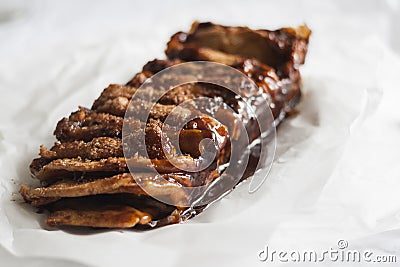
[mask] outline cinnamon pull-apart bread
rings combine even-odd
[[[57,142],[50,148],[40,147],[40,157],[33,160],[30,167],[33,177],[42,183],[40,187],[31,188],[23,184],[19,190],[25,201],[49,214],[46,223],[51,226],[80,226],[114,228],[152,228],[184,221],[203,211],[207,205],[198,201],[204,194],[204,190],[194,191],[189,189],[215,186],[211,194],[214,201],[227,190],[219,188],[225,184],[218,182],[228,165],[237,165],[231,151],[239,146],[233,143],[245,134],[250,145],[263,134],[261,123],[244,111],[247,104],[257,112],[269,105],[272,120],[266,123],[276,125],[291,112],[300,99],[301,80],[299,70],[305,59],[310,31],[306,26],[274,30],[252,30],[246,27],[227,27],[210,23],[200,23],[194,22],[189,32],[178,32],[171,37],[166,50],[167,59],[150,61],[125,85],[110,84],[94,102],[91,108],[80,107],[68,117],[59,121],[54,132]],[[252,80],[258,90],[239,88],[240,98],[231,90],[217,84],[202,82],[185,83],[165,90],[164,82],[173,83],[193,74],[183,72],[179,75],[164,75],[161,81],[137,93],[155,74],[190,61],[206,61],[227,65]],[[191,101],[200,98],[214,99],[226,106],[226,110],[220,110],[218,117],[198,109]],[[260,159],[256,153],[249,157],[245,171],[236,177],[234,185],[254,174],[255,167]],[[205,75],[215,80],[236,79],[211,68]],[[213,156],[207,163],[203,153],[209,152],[203,140],[211,140]],[[170,138],[174,134],[178,136],[178,143]],[[244,124],[244,128],[237,127],[239,121]],[[142,136],[145,142],[137,142]],[[225,112],[228,108],[234,113]]]

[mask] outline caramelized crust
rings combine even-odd
[[[254,116],[245,112],[245,107],[250,106],[256,113],[265,108],[265,100],[270,105],[276,125],[291,111],[299,100],[301,80],[299,66],[304,62],[311,31],[305,26],[273,30],[252,30],[246,27],[227,27],[210,23],[195,22],[187,33],[179,32],[172,36],[166,48],[167,60],[154,60],[149,62],[126,85],[110,84],[94,102],[91,109],[81,107],[67,118],[60,119],[54,132],[58,141],[50,149],[40,146],[40,157],[33,160],[29,168],[34,177],[42,182],[42,187],[34,188],[22,185],[19,191],[27,203],[51,212],[46,222],[51,226],[61,226],[66,225],[111,228],[151,228],[184,221],[202,211],[206,206],[184,207],[188,200],[197,200],[206,193],[201,190],[190,193],[184,188],[212,185],[211,192],[213,200],[225,192],[223,185],[231,182],[219,178],[222,164],[227,163],[230,157],[232,140],[238,140],[246,133],[250,142],[261,137],[260,124],[271,125],[273,121],[257,121]],[[245,86],[238,88],[239,97],[233,92],[219,85],[201,82],[180,83],[192,79],[193,73],[174,75],[163,72],[164,77],[140,92],[136,89],[143,85],[155,74],[177,64],[198,60],[213,61],[231,66],[247,76],[257,85],[257,89],[250,89]],[[213,98],[225,106],[210,116],[197,110],[197,104],[191,100],[202,97]],[[215,157],[207,168],[196,171],[207,162],[201,152],[206,149],[200,145],[205,138],[213,141],[216,151]],[[230,77],[220,71],[208,69],[207,78],[217,81],[229,81],[239,84],[238,78]],[[240,181],[253,174],[259,160],[256,152],[250,156],[250,161]],[[169,84],[181,84],[166,92],[161,88],[169,88]],[[171,200],[175,205],[164,204],[160,199]],[[180,138],[177,143],[171,141],[171,137],[176,135]],[[238,126],[244,122],[245,132]],[[227,111],[229,107],[235,114]],[[144,135],[144,143],[140,143]],[[177,106],[184,103],[185,107]]]
[[[209,60],[218,62],[229,65],[234,65],[241,62],[245,59],[256,59],[263,64],[270,66],[278,71],[280,75],[288,77],[292,69],[297,69],[299,65],[304,63],[307,51],[308,41],[311,31],[306,25],[295,28],[284,28],[272,31],[268,30],[252,30],[246,27],[227,27],[211,23],[201,23],[195,22],[188,33],[179,32],[172,36],[166,51],[167,56],[172,59],[179,59],[187,61],[196,60]]]
[[[155,170],[161,173],[169,173],[182,172],[182,170],[196,170],[202,163],[202,158],[194,159],[189,156],[182,156],[176,157],[170,160],[164,159],[150,159],[143,157],[138,156],[130,158],[119,157],[113,157],[97,160],[92,160],[77,158],[68,158],[52,160],[51,162],[44,161],[40,158],[34,160],[31,165],[31,172],[38,180],[52,182],[66,178],[87,178],[102,177],[117,173],[129,172],[128,165],[136,172],[150,171]]]
[[[151,173],[144,173],[138,174],[134,177],[128,173],[125,173],[101,179],[97,179],[93,181],[83,182],[68,180],[68,179],[59,181],[47,187],[42,187],[33,189],[23,185],[20,190],[20,192],[24,199],[35,206],[41,206],[58,200],[62,198],[69,198],[103,194],[112,194],[127,193],[137,195],[148,195],[143,189],[143,187],[158,196],[169,196],[173,201],[180,202],[184,201],[186,197],[185,191],[182,189],[182,185],[191,186],[191,181],[188,175],[180,174],[166,174],[162,175]],[[139,186],[135,180],[140,178],[141,183]]]
[[[81,141],[63,142],[65,143],[57,142],[50,150],[43,146],[40,147],[40,153],[39,153],[42,158],[49,159],[74,158],[79,157],[85,159],[99,159],[109,157],[123,157],[122,140],[117,138],[105,137],[97,137],[88,142]]]
[[[90,210],[74,209],[67,209],[53,212],[47,217],[46,223],[50,226],[60,226],[64,225],[75,226],[84,226],[106,228],[130,228],[135,226],[138,224],[148,224],[152,219],[150,214],[143,212],[132,207],[122,206],[108,206],[102,207],[91,208]]]
[[[71,114],[68,118],[64,118],[58,122],[57,126],[54,132],[54,134],[58,140],[63,142],[79,140],[89,141],[96,137],[114,137],[116,136],[121,137],[122,132],[123,118],[104,113],[100,113],[81,107],[80,106],[79,110]]]

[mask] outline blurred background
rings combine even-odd
[[[400,0],[339,0],[221,1],[217,0],[167,1],[104,1],[0,0],[0,186],[0,256],[7,266],[34,264],[42,266],[104,266],[143,263],[151,265],[176,266],[186,265],[257,266],[265,264],[258,261],[257,252],[267,244],[277,249],[327,249],[339,239],[347,239],[351,248],[370,249],[382,254],[400,255],[400,196],[397,191],[400,185],[400,116],[398,108],[400,93]],[[11,201],[21,181],[29,181],[28,164],[37,155],[39,144],[51,145],[54,141],[52,132],[58,120],[76,109],[78,105],[89,106],[109,83],[125,83],[149,60],[165,57],[163,52],[171,35],[178,31],[187,31],[194,20],[267,29],[307,24],[313,31],[306,63],[302,68],[304,97],[298,108],[299,115],[287,120],[278,131],[278,155],[270,176],[261,190],[252,195],[238,190],[200,216],[183,225],[168,227],[147,233],[113,232],[77,236],[61,231],[47,231],[40,228],[40,218]]]

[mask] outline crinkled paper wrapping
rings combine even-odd
[[[400,7],[398,1],[241,1],[159,1],[144,2],[118,1],[1,1],[0,6],[0,169],[0,266],[7,266],[175,266],[262,266],[256,254],[267,245],[277,250],[323,250],[336,246],[338,239],[347,240],[350,249],[370,249],[378,254],[400,255],[400,163],[400,114],[398,102],[400,98],[400,41],[399,37]],[[256,28],[274,28],[305,23],[313,30],[306,64],[302,67],[304,93],[296,115],[286,120],[278,130],[278,151],[272,170],[263,186],[255,194],[249,194],[246,182],[200,215],[186,223],[143,232],[132,230],[90,230],[86,231],[49,229],[43,222],[45,217],[23,202],[17,192],[21,183],[37,184],[29,175],[28,166],[32,158],[37,156],[40,143],[50,146],[55,140],[52,134],[57,121],[81,105],[90,106],[92,102],[109,83],[124,83],[137,72],[147,60],[163,57],[163,51],[170,35],[179,30],[187,30],[194,19],[234,25],[245,25]],[[308,263],[286,263],[290,266],[308,266]],[[319,264],[330,266],[330,261]],[[280,262],[268,263],[279,266]]]

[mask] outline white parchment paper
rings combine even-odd
[[[170,1],[7,1],[0,1],[0,234],[0,266],[161,266],[259,266],[267,264],[258,260],[257,252],[266,245],[277,250],[324,250],[336,245],[339,239],[347,240],[351,248],[372,250],[376,253],[396,255],[400,261],[400,164],[400,114],[398,102],[400,98],[400,6],[398,1]],[[81,105],[90,106],[92,102],[109,83],[124,83],[142,68],[143,63],[156,57],[161,58],[170,35],[179,30],[187,30],[194,19],[234,25],[245,25],[256,28],[274,28],[305,23],[313,30],[307,61],[302,70],[304,82],[304,96],[298,108],[299,114],[285,121],[278,130],[278,148],[276,161],[266,182],[255,194],[248,194],[246,183],[200,215],[184,224],[170,226],[146,232],[128,231],[66,231],[50,229],[43,224],[44,217],[22,202],[17,192],[21,183],[36,184],[27,171],[30,160],[37,155],[40,144],[51,145],[55,140],[52,134],[57,121]],[[286,263],[295,266],[310,266],[306,263]],[[322,265],[342,265],[325,261]],[[277,261],[268,265],[284,264]]]

